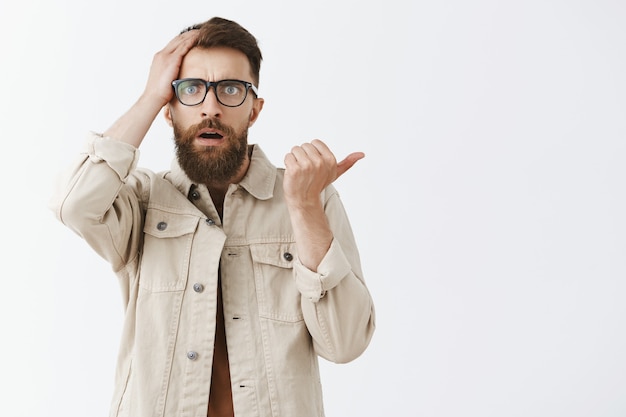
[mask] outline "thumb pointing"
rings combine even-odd
[[[342,175],[348,170],[359,160],[365,157],[365,154],[362,152],[355,152],[350,154],[340,162],[337,165],[337,179]]]

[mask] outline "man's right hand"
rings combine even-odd
[[[167,44],[165,48],[155,54],[150,70],[148,80],[144,91],[136,103],[109,128],[104,132],[104,136],[116,139],[138,148],[142,142],[151,125],[160,111],[174,97],[172,83],[178,76],[183,59],[194,44],[199,34],[199,30],[190,30],[177,36]]]
[[[199,30],[190,30],[178,35],[167,44],[162,50],[155,54],[152,62],[148,79],[143,95],[159,101],[162,107],[170,101],[173,97],[172,81],[178,77],[183,58],[194,44],[199,34]]]

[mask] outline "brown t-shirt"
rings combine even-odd
[[[217,300],[216,331],[212,374],[208,412],[208,417],[234,417],[231,383],[225,333],[224,316],[221,289],[221,280],[218,281]]]

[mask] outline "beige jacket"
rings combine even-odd
[[[224,202],[224,218],[221,222],[205,186],[192,184],[175,161],[170,171],[157,174],[136,168],[138,151],[129,145],[91,133],[85,151],[63,180],[51,203],[57,217],[110,262],[120,281],[126,309],[110,416],[153,417],[203,417],[207,415],[214,343],[218,271],[221,267],[225,321],[235,416],[314,417],[324,416],[317,356],[339,363],[351,361],[365,351],[375,328],[374,306],[363,279],[359,256],[349,222],[337,192],[330,185],[321,196],[335,239],[316,272],[307,269],[298,260],[290,219],[283,198],[283,169],[275,168],[256,144],[248,172],[240,184],[230,186]]]

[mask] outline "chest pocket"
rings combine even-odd
[[[139,285],[144,289],[153,292],[179,291],[185,289],[189,267],[192,241],[200,218],[194,216],[177,214],[155,209],[148,209],[144,226],[144,240],[141,264],[141,276]]]
[[[298,322],[304,320],[300,305],[301,295],[296,287],[293,271],[293,263],[297,256],[294,243],[271,243],[269,244],[255,244],[250,246],[253,263],[254,273],[260,316],[269,319],[287,322]]]

